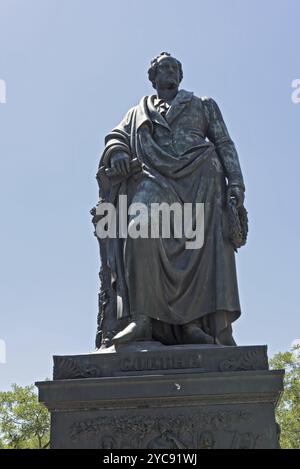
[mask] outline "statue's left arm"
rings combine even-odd
[[[207,130],[206,135],[209,140],[215,145],[216,151],[223,165],[228,182],[228,187],[236,187],[243,192],[245,188],[243,177],[236,148],[230,136],[222,115],[217,103],[211,98],[204,98],[203,102],[205,109],[207,124]]]

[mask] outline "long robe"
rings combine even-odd
[[[231,330],[231,323],[240,316],[240,308],[236,272],[234,249],[229,240],[226,201],[226,191],[227,183],[243,186],[243,179],[236,150],[217,105],[211,98],[199,98],[184,90],[180,90],[164,118],[154,106],[154,96],[143,98],[139,105],[130,110],[122,121],[106,138],[106,146],[99,165],[109,166],[110,157],[117,150],[123,150],[132,158],[138,158],[144,170],[138,177],[132,177],[110,190],[110,199],[118,208],[118,195],[127,194],[129,203],[144,203],[149,209],[149,218],[142,220],[135,215],[128,217],[129,230],[138,220],[139,226],[151,223],[151,204],[165,202],[169,204],[204,203],[204,245],[199,249],[186,249],[186,238],[133,238],[109,240],[108,258],[118,299],[118,318],[136,318],[141,314],[153,318],[153,329],[157,339],[165,343],[181,343],[181,326],[192,321],[198,321],[204,329],[222,343],[226,342],[226,336]]]

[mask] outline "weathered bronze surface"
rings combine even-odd
[[[148,74],[157,94],[142,98],[138,105],[130,109],[122,121],[105,139],[105,148],[100,161],[98,176],[100,191],[100,203],[111,202],[118,208],[120,195],[126,195],[128,204],[141,203],[150,208],[152,203],[183,204],[204,203],[204,245],[199,249],[185,249],[186,238],[154,238],[99,239],[101,256],[101,287],[96,348],[103,348],[119,343],[133,342],[141,340],[155,340],[167,345],[191,343],[235,345],[231,324],[241,315],[235,261],[235,249],[245,243],[247,232],[247,214],[243,206],[245,187],[237,153],[217,104],[212,98],[198,98],[191,92],[178,88],[183,76],[181,63],[165,52],[152,61]],[[131,214],[127,220],[129,229],[137,223],[151,224],[150,218],[142,220]],[[95,208],[93,220],[95,226],[98,220]]]

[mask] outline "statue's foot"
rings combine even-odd
[[[214,344],[214,340],[213,337],[203,331],[199,326],[194,323],[190,323],[183,326],[183,339],[185,344]]]
[[[112,340],[113,344],[117,345],[131,342],[140,341],[151,340],[152,338],[151,321],[150,317],[142,316],[136,320],[132,322],[124,329],[114,336]]]
[[[227,333],[229,334],[222,334],[221,337],[217,337],[216,340],[216,344],[220,345],[229,346],[237,346],[237,345],[232,335],[232,333]]]

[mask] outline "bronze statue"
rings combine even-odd
[[[166,345],[190,343],[236,345],[232,335],[232,323],[241,315],[235,261],[235,249],[244,244],[247,233],[247,216],[243,207],[245,187],[237,153],[217,104],[212,98],[198,98],[191,92],[179,88],[183,75],[181,63],[165,51],[152,61],[148,73],[155,91],[154,95],[142,98],[138,105],[130,109],[122,121],[106,138],[97,176],[100,188],[100,203],[110,202],[119,210],[119,195],[126,195],[128,204],[143,204],[147,207],[154,203],[179,204],[204,204],[204,243],[200,249],[185,249],[186,236],[179,239],[174,237],[138,238],[131,237],[99,240],[102,264],[98,327],[96,343],[97,348],[145,340],[156,340]],[[137,223],[149,226],[151,219],[130,214],[127,220],[129,232]],[[93,213],[95,227],[99,219],[95,209]]]

